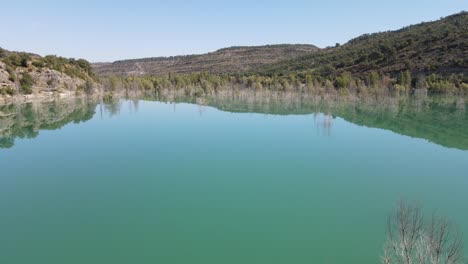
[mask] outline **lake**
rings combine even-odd
[[[387,216],[400,198],[420,202],[428,212],[436,210],[456,222],[468,240],[468,105],[458,100],[408,99],[382,104],[325,102],[295,98],[259,98],[246,96],[198,100],[189,98],[123,99],[105,103],[81,99],[41,103],[1,106],[0,129],[0,263],[77,263],[308,263],[378,263],[382,254]]]

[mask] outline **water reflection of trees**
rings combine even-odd
[[[430,97],[416,98],[412,97],[394,98],[386,98],[362,101],[361,100],[326,99],[319,97],[309,97],[305,95],[294,93],[287,94],[273,93],[259,93],[245,91],[241,92],[235,92],[204,98],[203,104],[225,111],[241,113],[252,112],[279,115],[299,115],[319,113],[326,113],[322,120],[314,124],[319,124],[325,135],[331,135],[334,117],[339,117],[354,124],[388,130],[407,136],[426,139],[434,143],[447,147],[468,150],[468,114],[465,99],[458,97]],[[170,97],[159,97],[154,100],[180,102],[201,103],[192,98],[171,95]]]
[[[95,112],[96,104],[83,99],[77,99],[75,100],[59,100],[51,102],[39,102],[19,104],[13,104],[0,106],[0,148],[9,148],[14,147],[15,139],[20,138],[34,138],[38,135],[40,130],[53,130],[58,129],[69,123],[79,123],[91,119]]]
[[[329,113],[324,114],[320,113],[313,113],[313,121],[316,128],[317,133],[326,136],[331,136],[332,132],[333,120],[333,116]]]
[[[126,108],[134,112],[138,111],[140,99],[170,102],[174,103],[174,111],[178,102],[198,104],[198,111],[202,114],[207,106],[215,107],[219,110],[240,113],[261,113],[275,115],[315,115],[314,124],[326,136],[331,136],[334,118],[339,117],[349,122],[359,125],[384,129],[408,136],[426,139],[437,144],[453,148],[468,150],[468,115],[465,101],[460,98],[446,98],[426,97],[421,99],[407,98],[388,98],[376,101],[346,101],[304,96],[300,94],[258,93],[245,91],[227,93],[201,99],[183,96],[150,96],[134,97],[128,100],[122,100],[116,97],[109,101],[101,102],[97,108],[101,115],[115,116],[119,114],[124,103],[129,104]],[[91,102],[84,99],[77,99],[44,103],[15,104],[0,106],[0,148],[8,148],[14,145],[15,138],[36,138],[40,129],[57,129],[70,122],[81,122],[91,119],[99,102]]]
[[[110,117],[120,114],[120,112],[122,105],[123,101],[122,101],[119,99],[111,99],[113,100],[102,102],[100,104],[100,108],[99,106],[101,118],[103,115],[103,113],[107,113]]]

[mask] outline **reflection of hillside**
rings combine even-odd
[[[420,99],[403,98],[405,99],[388,98],[378,101],[367,102],[355,101],[350,102],[333,100],[323,100],[319,98],[310,98],[295,94],[282,95],[274,94],[260,94],[250,93],[233,94],[203,99],[202,103],[224,111],[244,113],[248,112],[281,115],[290,115],[320,113],[327,113],[358,125],[389,130],[402,135],[425,139],[437,144],[447,147],[468,150],[468,118],[467,105],[462,99],[429,97]],[[171,100],[196,103],[196,100],[179,97]],[[159,98],[166,101],[166,98]],[[331,125],[331,120],[327,122]]]
[[[360,125],[388,130],[404,135],[419,138],[425,139],[431,142],[447,147],[468,150],[468,113],[463,109],[457,108],[455,104],[442,104],[435,102],[428,101],[417,107],[411,102],[400,103],[396,108],[373,107],[358,105],[343,109],[335,114],[350,122]]]
[[[256,94],[252,92],[240,92],[199,99],[177,96],[162,97],[142,96],[143,100],[151,100],[192,103],[214,107],[220,110],[239,113],[260,113],[276,115],[298,115],[320,113],[324,113],[319,123],[325,134],[329,135],[332,131],[333,118],[339,117],[358,125],[384,129],[408,136],[425,139],[437,144],[447,147],[468,150],[468,115],[466,103],[459,99],[452,98],[448,99],[433,98],[413,99],[391,99],[387,98],[383,101],[366,102],[354,101],[348,102],[307,97],[299,94],[286,94],[268,93]],[[39,130],[44,129],[51,130],[60,128],[71,121],[76,123],[92,119],[98,102],[90,102],[83,99],[70,100],[45,103],[33,103],[16,105],[0,106],[0,148],[13,147],[15,138],[32,138],[37,136]],[[100,110],[112,114],[119,114],[121,103],[116,97],[113,102],[102,104]],[[134,111],[138,110],[138,100],[133,100]]]
[[[91,119],[95,112],[96,103],[91,103],[83,99],[77,99],[75,100],[61,100],[50,102],[39,102],[20,104],[15,104],[0,106],[0,148],[9,148],[13,146],[16,138],[33,138],[37,136],[40,130],[53,130],[58,129],[71,122],[78,123]]]

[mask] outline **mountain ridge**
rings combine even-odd
[[[394,76],[408,69],[415,76],[422,74],[429,75],[433,73],[447,76],[451,74],[463,74],[468,77],[468,14],[466,10],[437,20],[411,25],[395,30],[360,35],[343,44],[321,49],[313,45],[305,44],[289,44],[254,46],[243,46],[223,48],[205,54],[165,57],[155,57],[117,61],[112,63],[96,63],[92,65],[98,75],[136,76],[141,75],[152,75],[159,76],[174,73],[186,74],[200,72],[215,74],[240,75],[287,75],[292,73],[297,74],[308,72],[320,77],[336,77],[348,72],[356,77],[365,78],[373,71]]]
[[[178,73],[205,72],[219,74],[241,73],[252,70],[256,67],[289,58],[292,58],[319,50],[317,46],[306,44],[277,44],[275,45],[251,46],[235,46],[219,49],[215,51],[203,54],[184,55],[164,57],[153,57],[124,60],[120,60],[110,63],[92,63],[93,68],[98,75],[121,75],[125,76],[138,75],[162,75],[170,73]]]
[[[343,73],[348,72],[356,76],[362,76],[372,71],[376,71],[388,74],[394,74],[408,69],[413,73],[441,74],[462,73],[468,76],[468,12],[463,11],[434,21],[407,26],[396,30],[361,35],[350,40],[345,44],[323,49],[313,54],[308,54],[300,57],[271,64],[258,69],[252,73],[265,75],[278,74],[285,74],[310,70],[321,76],[336,76]]]

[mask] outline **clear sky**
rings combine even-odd
[[[21,0],[5,0],[0,5],[0,46],[6,49],[33,52],[41,55],[54,54],[67,57],[84,58],[94,62],[133,58],[192,54],[209,52],[227,46],[291,43],[306,43],[323,47],[337,43],[342,43],[361,34],[396,29],[411,24],[432,20],[468,9],[468,0],[390,0],[386,1],[370,0],[281,1],[247,0],[226,1],[204,0],[194,1],[172,0],[134,0],[130,1],[108,0],[60,0]]]

